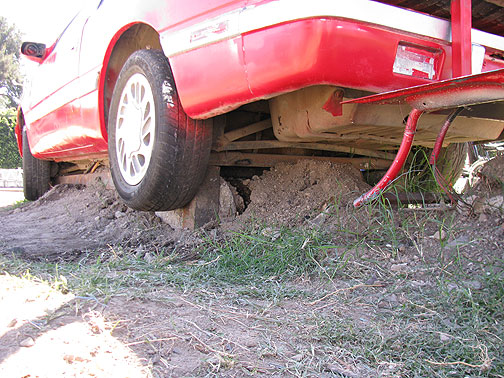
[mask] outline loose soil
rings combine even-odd
[[[254,176],[248,185],[251,192],[249,205],[239,220],[241,221],[252,218],[256,218],[271,224],[300,225],[307,220],[317,216],[331,204],[335,203],[346,206],[362,193],[371,188],[364,182],[359,171],[351,166],[334,164],[327,162],[320,162],[308,160],[303,160],[296,164],[281,164],[264,173],[261,177]]]
[[[323,230],[333,234],[333,244],[318,264],[324,265],[349,255],[357,267],[360,261],[374,261],[376,269],[355,269],[354,276],[323,279],[300,277],[288,285],[301,294],[291,299],[287,296],[278,301],[245,295],[232,287],[189,289],[172,286],[153,286],[141,296],[124,294],[106,298],[76,297],[62,289],[64,282],[41,283],[3,274],[0,280],[0,377],[96,376],[105,377],[302,376],[295,371],[305,371],[304,376],[333,377],[394,377],[400,367],[385,362],[377,368],[369,367],[359,358],[348,353],[342,344],[329,349],[321,341],[328,337],[315,332],[327,318],[338,319],[364,331],[376,316],[390,313],[409,302],[408,293],[433,287],[441,270],[448,271],[455,255],[463,254],[465,281],[458,286],[481,290],[484,283],[471,277],[472,273],[480,273],[482,264],[486,266],[504,258],[504,207],[503,202],[504,158],[496,158],[481,169],[476,184],[457,206],[438,206],[430,211],[418,208],[382,210],[378,205],[356,210],[351,207],[351,200],[369,188],[358,171],[348,166],[306,161],[293,165],[283,165],[240,183],[250,190],[250,202],[244,212],[211,229],[193,231],[172,229],[152,213],[137,212],[124,206],[113,191],[106,190],[99,182],[88,187],[59,185],[38,200],[14,209],[3,209],[0,214],[0,254],[31,263],[39,261],[53,263],[105,260],[129,253],[148,262],[161,252],[175,263],[199,264],[200,247],[210,238],[213,243],[224,243],[228,236],[258,224],[265,226],[263,235],[274,241],[278,230],[292,227],[309,230]],[[363,242],[356,247],[345,247],[353,235],[361,235]],[[441,213],[448,222],[433,221]],[[400,331],[383,328],[384,334]],[[332,293],[324,297],[321,292]]]
[[[188,231],[181,230],[175,231],[152,213],[134,211],[120,202],[115,192],[107,189],[98,182],[90,187],[65,185],[59,185],[55,187],[38,200],[16,209],[4,212],[0,225],[0,244],[4,252],[32,260],[57,261],[72,261],[89,252],[109,250],[117,245],[127,249],[141,252],[144,248],[155,249],[183,246],[178,249],[180,259],[191,258],[192,246],[200,240]],[[188,251],[188,256],[184,255],[183,251]]]

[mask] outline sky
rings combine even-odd
[[[0,15],[6,17],[11,24],[15,24],[19,30],[23,33],[23,41],[39,42],[51,45],[83,4],[85,0],[0,0]]]

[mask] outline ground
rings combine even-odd
[[[123,206],[113,191],[106,190],[99,182],[89,187],[57,186],[38,201],[0,210],[0,377],[56,377],[60,376],[147,377],[504,377],[504,263],[503,158],[496,158],[482,168],[478,182],[453,206],[392,206],[383,199],[356,211],[350,201],[369,187],[352,167],[304,161],[294,165],[281,165],[259,176],[233,183],[245,197],[246,211],[196,231],[174,230],[153,214],[136,212]]]
[[[19,188],[0,188],[0,208],[5,207],[17,202],[24,200],[24,197],[23,190]]]

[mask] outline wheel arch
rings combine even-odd
[[[103,67],[99,79],[99,110],[101,129],[102,135],[107,139],[108,134],[107,130],[108,116],[112,95],[114,88],[121,70],[129,56],[138,50],[145,49],[151,49],[162,50],[159,34],[154,28],[144,23],[131,23],[120,29],[113,37],[106,51]]]

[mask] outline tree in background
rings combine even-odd
[[[18,151],[14,128],[16,121],[16,114],[15,109],[11,109],[0,111],[0,168],[9,169],[21,167],[22,163],[20,155]]]
[[[10,25],[5,17],[0,17],[0,107],[9,108],[16,107],[19,101],[22,92],[21,77],[19,66],[20,49],[21,41],[21,35],[14,25]]]
[[[16,168],[21,166],[21,159],[18,151],[14,128],[16,120],[16,108],[22,92],[21,77],[19,65],[19,51],[21,43],[21,36],[19,31],[13,25],[9,25],[5,17],[0,17],[0,168]]]

